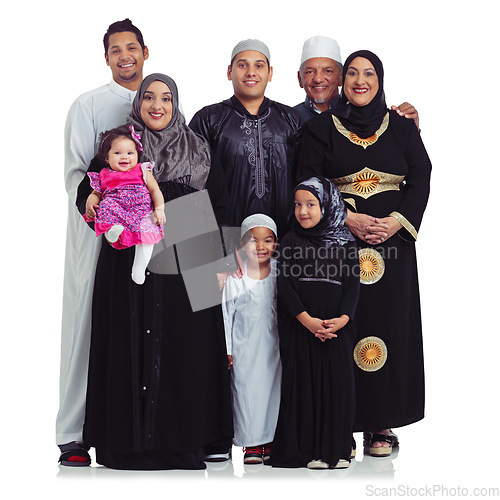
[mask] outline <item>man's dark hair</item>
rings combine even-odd
[[[109,26],[103,40],[106,55],[108,53],[109,43],[109,39],[112,34],[124,32],[131,32],[135,34],[138,41],[144,52],[145,46],[143,38],[141,31],[137,27],[133,25],[130,19],[126,18],[125,20],[115,22]]]

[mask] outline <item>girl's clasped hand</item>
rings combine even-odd
[[[336,338],[337,336],[336,332],[345,326],[349,320],[348,315],[343,315],[338,318],[335,318],[323,320],[318,318],[312,317],[305,311],[297,316],[297,318],[313,335],[323,342],[329,339]]]

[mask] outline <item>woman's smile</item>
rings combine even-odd
[[[170,122],[173,114],[172,98],[172,94],[169,88],[164,82],[156,80],[151,83],[145,91],[140,111],[144,123],[149,129],[158,131],[166,128]]]
[[[361,57],[356,57],[351,63],[347,69],[344,85],[344,93],[350,103],[356,106],[365,106],[371,102],[376,95],[379,89],[378,77],[372,63],[368,59]]]

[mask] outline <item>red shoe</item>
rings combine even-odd
[[[265,462],[269,460],[271,456],[271,444],[273,443],[268,443],[264,445],[263,446],[263,461]]]
[[[263,446],[255,446],[253,447],[243,447],[244,457],[244,464],[259,464],[263,463]]]

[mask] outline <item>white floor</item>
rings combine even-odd
[[[439,435],[421,434],[425,426],[422,422],[397,431],[402,445],[392,453],[392,457],[380,458],[364,456],[362,446],[362,434],[356,434],[357,444],[357,453],[349,468],[342,470],[277,469],[262,465],[244,465],[242,449],[234,446],[232,459],[226,463],[208,464],[206,471],[156,471],[152,472],[116,471],[97,466],[75,469],[60,466],[56,476],[55,487],[59,493],[69,488],[84,497],[104,498],[116,495],[116,499],[131,498],[219,498],[267,500],[271,499],[333,498],[337,495],[347,495],[351,498],[380,497],[495,497],[500,496],[500,484],[493,470],[497,469],[498,461],[495,454],[488,459],[472,450],[468,453],[458,453],[459,447],[451,449],[446,436],[439,441]]]
[[[81,477],[85,476],[99,478],[126,477],[132,474],[141,474],[154,476],[161,475],[168,477],[191,478],[203,477],[203,479],[212,480],[223,479],[228,481],[246,479],[244,480],[256,479],[271,480],[275,478],[318,478],[322,477],[341,478],[351,477],[357,479],[368,479],[374,477],[389,479],[394,479],[394,465],[400,453],[396,448],[391,457],[375,458],[364,456],[362,449],[358,449],[355,458],[348,469],[336,470],[309,470],[305,468],[295,469],[279,469],[261,464],[247,465],[243,463],[243,455],[242,448],[233,446],[231,459],[225,462],[215,463],[207,463],[206,471],[171,471],[137,472],[111,470],[94,463],[88,468],[59,467],[58,477],[62,479],[69,477]],[[358,440],[361,444],[361,433]]]

